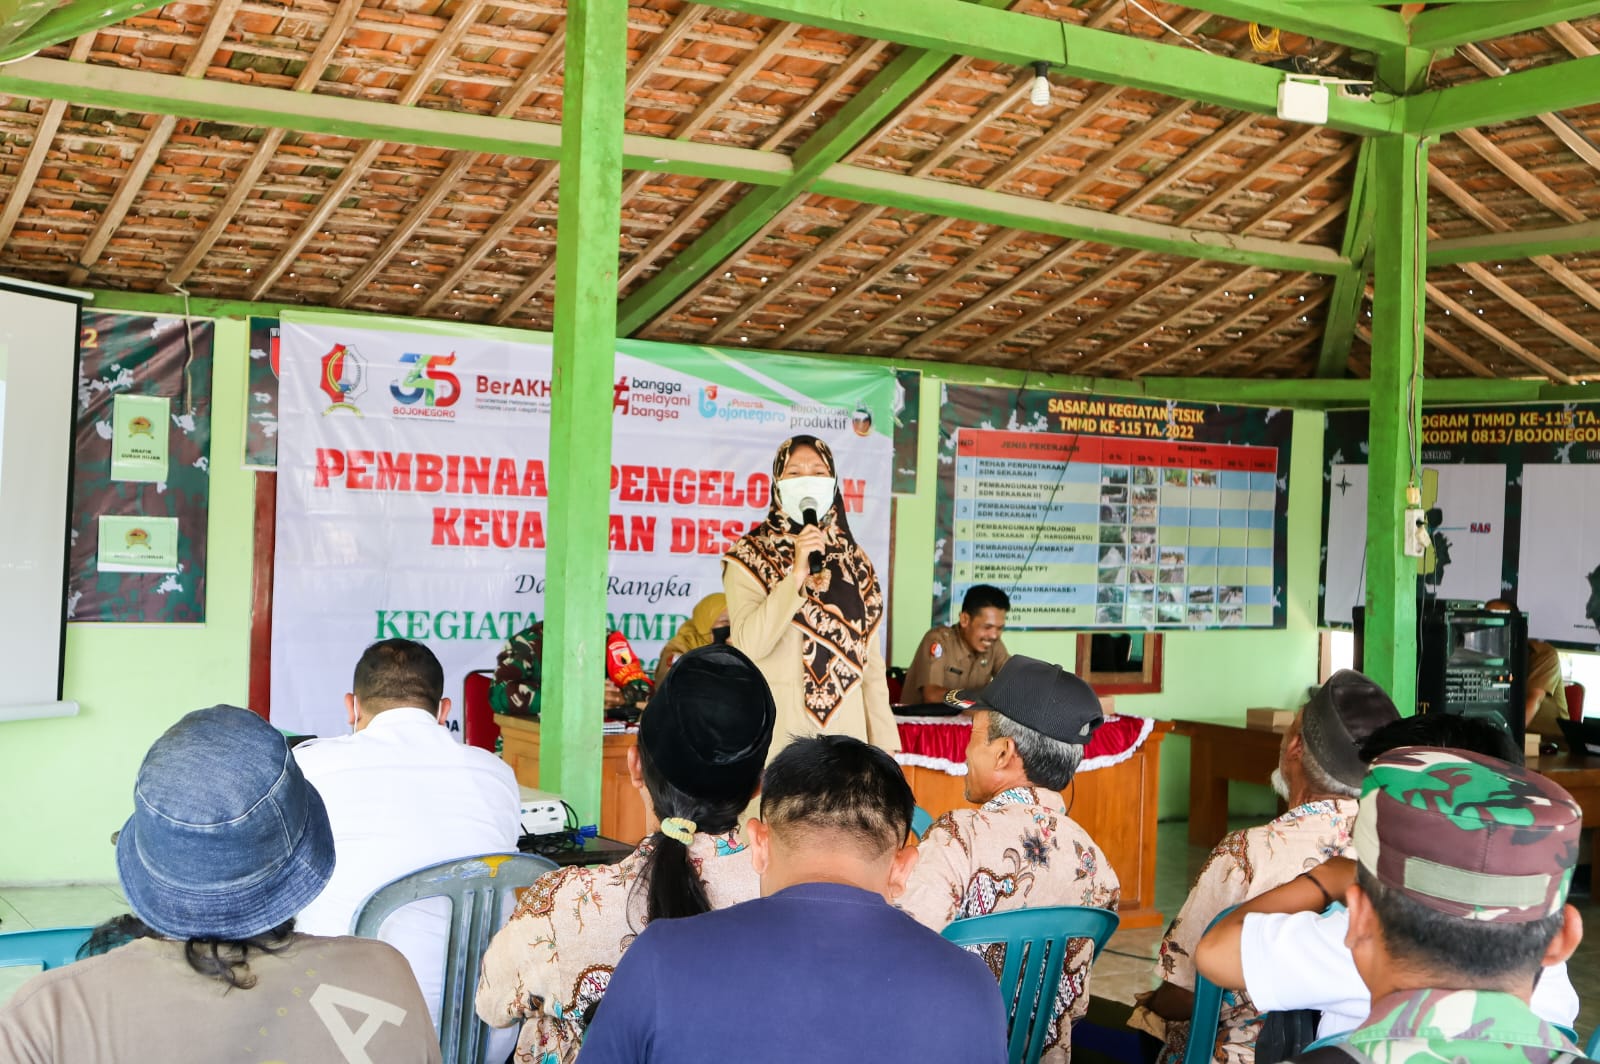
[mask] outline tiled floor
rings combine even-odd
[[[129,910],[118,886],[113,884],[57,887],[11,887],[0,890],[0,933],[36,928],[91,926]],[[36,968],[0,968],[0,1003],[8,1000],[16,988],[37,972]]]
[[[115,884],[0,889],[0,932],[31,928],[92,925],[128,910],[119,890]],[[1095,962],[1092,991],[1095,996],[1131,1005],[1135,993],[1154,987],[1153,964],[1164,927],[1121,931],[1114,936],[1105,955]],[[1207,850],[1187,844],[1185,821],[1165,823],[1158,826],[1156,905],[1169,920],[1186,898],[1189,886],[1207,856]],[[1578,1028],[1585,1037],[1600,1024],[1600,914],[1587,895],[1574,898],[1591,931],[1569,966],[1569,974],[1582,1002]],[[0,968],[0,1003],[4,1002],[35,970]],[[1249,826],[1252,821],[1241,821],[1231,826]]]
[[[1131,1005],[1134,995],[1155,985],[1153,966],[1164,927],[1119,931],[1110,941],[1106,954],[1094,963],[1092,995]],[[1198,874],[1207,854],[1207,849],[1188,845],[1186,821],[1158,824],[1156,891],[1156,906],[1169,921],[1186,899],[1190,883]],[[1600,909],[1593,904],[1592,893],[1571,898],[1585,920],[1588,935],[1569,964],[1569,975],[1582,1003],[1577,1028],[1585,1038],[1600,1025]],[[1251,826],[1257,821],[1245,820],[1230,823],[1230,828]]]

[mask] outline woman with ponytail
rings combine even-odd
[[[766,680],[746,655],[728,644],[711,644],[682,654],[659,684],[642,717],[636,746],[628,752],[630,777],[643,799],[649,833],[635,852],[616,865],[566,868],[549,872],[524,893],[507,926],[497,933],[486,952],[476,998],[478,1016],[498,1028],[522,1021],[517,1060],[575,1061],[585,1024],[604,993],[614,966],[648,921],[696,915],[758,897],[759,881],[738,831],[740,815],[757,792],[777,713]]]

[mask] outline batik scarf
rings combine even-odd
[[[795,446],[809,446],[819,454],[837,485],[830,509],[818,519],[825,536],[822,572],[806,579],[801,604],[790,623],[801,630],[805,708],[824,726],[846,696],[860,683],[869,654],[869,642],[883,613],[882,591],[871,562],[853,538],[846,519],[833,455],[826,444],[811,435],[798,435],[784,442],[774,459],[772,479],[775,484]],[[746,567],[769,593],[788,575],[793,565],[808,563],[794,558],[794,537],[802,526],[782,512],[776,486],[772,488],[767,521],[740,539],[726,557]]]

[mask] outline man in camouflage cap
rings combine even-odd
[[[1351,923],[1346,941],[1373,999],[1368,1021],[1350,1035],[1347,1047],[1357,1056],[1402,1064],[1415,1060],[1505,1060],[1540,1064],[1579,1052],[1557,1029],[1537,1017],[1527,1005],[1540,967],[1565,961],[1581,941],[1581,919],[1565,900],[1578,853],[1583,813],[1569,795],[1545,777],[1485,756],[1458,751],[1409,746],[1374,759],[1365,778],[1355,832],[1358,884],[1347,892]],[[1324,1050],[1304,1054],[1297,1060],[1320,1061]],[[1335,1049],[1336,1059],[1349,1064],[1350,1054]]]

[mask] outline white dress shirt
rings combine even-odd
[[[362,903],[378,888],[410,872],[443,861],[486,853],[515,851],[520,831],[520,789],[511,767],[488,751],[458,743],[432,713],[416,708],[394,708],[377,713],[366,727],[352,735],[312,740],[293,749],[299,765],[326,804],[335,844],[336,866],[326,889],[296,917],[296,930],[313,935],[346,936]],[[446,898],[408,905],[384,922],[378,937],[398,948],[410,963],[438,1027],[450,909]],[[470,1015],[474,977],[468,977],[466,1011]]]
[[[1326,914],[1311,912],[1246,914],[1241,933],[1241,964],[1248,995],[1261,1012],[1312,1008],[1322,1012],[1317,1032],[1319,1039],[1353,1030],[1368,1018],[1372,999],[1344,942],[1349,923],[1348,911],[1341,906]],[[1579,1000],[1564,963],[1547,967],[1535,985],[1530,1004],[1533,1011],[1548,1022],[1571,1028],[1579,1011]]]

